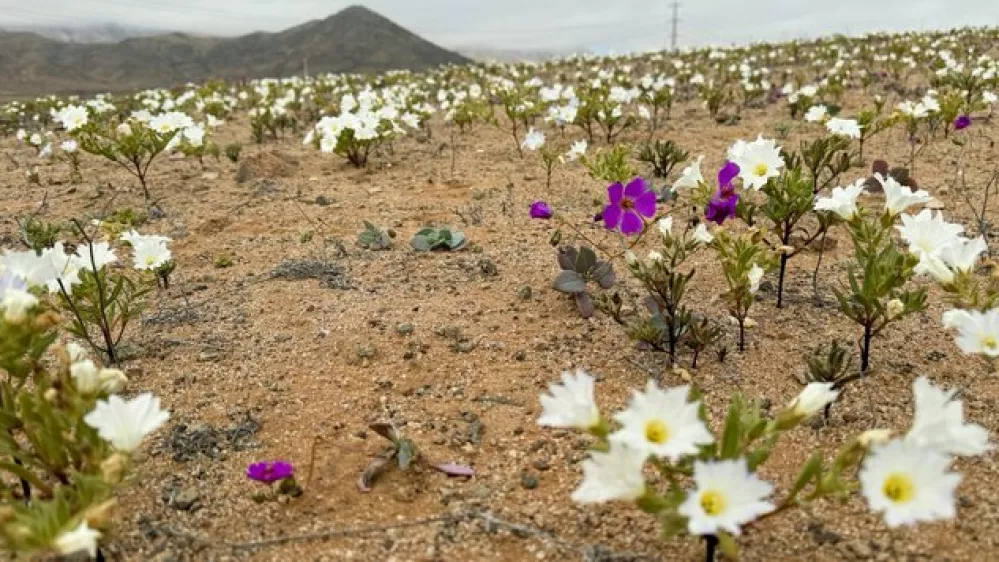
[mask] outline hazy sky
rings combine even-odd
[[[0,25],[67,26],[106,22],[209,34],[232,35],[256,30],[275,31],[316,18],[323,18],[351,4],[363,4],[419,34],[448,47],[481,46],[500,48],[583,48],[618,52],[659,48],[669,41],[670,0],[373,0],[365,1],[307,0],[0,0]],[[963,25],[999,25],[999,0],[685,0],[680,7],[679,45],[727,44],[837,33],[854,34],[872,30],[945,28]]]

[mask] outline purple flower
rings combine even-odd
[[[620,183],[612,184],[607,188],[609,203],[604,209],[603,218],[606,228],[610,230],[618,230],[623,234],[628,236],[640,233],[644,228],[644,222],[643,217],[650,218],[656,215],[657,196],[655,192],[648,189],[644,180],[640,177],[635,177],[625,187]]]
[[[958,116],[955,120],[953,124],[955,130],[962,130],[966,128],[971,125],[971,116],[964,114]]]
[[[534,219],[550,219],[553,215],[553,210],[545,201],[535,201],[530,208],[530,216]]]
[[[722,187],[731,185],[740,172],[739,166],[735,163],[731,161],[727,161],[723,167],[718,171],[718,184]]]
[[[712,200],[708,203],[705,214],[705,219],[720,225],[728,218],[735,216],[739,199],[739,196],[731,185],[723,185],[718,190]]]
[[[290,463],[283,461],[279,461],[251,463],[248,467],[246,473],[248,478],[259,482],[270,483],[292,477],[294,473],[294,468]]]

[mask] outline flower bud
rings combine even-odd
[[[646,261],[646,265],[651,266],[655,264],[663,262],[663,258],[662,254],[656,251],[651,251],[647,254]]]
[[[113,498],[86,510],[83,514],[83,518],[91,528],[103,528],[107,526],[109,520],[113,510],[117,504],[117,500]]]
[[[88,359],[86,350],[80,345],[75,342],[68,342],[65,346],[65,350],[68,355],[70,364]]]
[[[3,297],[0,305],[4,310],[4,319],[11,324],[19,324],[25,320],[29,311],[39,303],[38,299],[28,291],[17,289],[9,288],[3,292]]]
[[[46,331],[59,324],[61,320],[60,316],[56,312],[48,311],[43,313],[35,318],[35,325],[38,330]]]
[[[121,370],[108,368],[100,369],[98,374],[101,390],[108,394],[115,394],[121,391],[127,383],[128,379]]]
[[[903,312],[905,308],[904,304],[901,300],[897,299],[892,299],[887,303],[886,310],[887,318],[890,320],[894,319],[900,316]]]
[[[747,329],[751,329],[756,327],[757,323],[754,319],[750,318],[747,317],[744,322],[744,327]]]
[[[639,264],[639,260],[636,254],[633,251],[629,250],[625,252],[625,260],[628,265],[633,267]]]
[[[865,449],[869,449],[873,446],[885,443],[891,439],[892,431],[888,429],[875,429],[866,431],[858,437],[858,441]]]
[[[55,388],[50,388],[45,391],[44,396],[45,400],[51,403],[55,403],[57,401],[59,394],[58,390]]]
[[[815,414],[836,400],[840,392],[833,389],[833,383],[810,383],[789,406],[793,410],[795,414],[803,418],[809,417]]]
[[[101,387],[101,382],[98,369],[90,359],[73,363],[70,368],[70,374],[74,382],[74,385],[81,394],[95,394]]]
[[[117,484],[121,481],[128,463],[128,458],[124,455],[120,453],[114,453],[101,463],[101,472],[105,481],[110,484]]]
[[[121,123],[116,129],[117,133],[121,136],[128,136],[132,134],[132,129],[128,123]]]

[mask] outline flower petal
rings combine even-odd
[[[608,197],[611,204],[618,204],[622,200],[624,193],[624,186],[620,183],[615,183],[607,187]]]
[[[635,199],[634,208],[640,214],[646,217],[652,217],[656,214],[657,206],[657,197],[655,192],[651,191],[647,191]]]
[[[621,233],[629,236],[635,234],[642,232],[644,224],[640,216],[636,212],[629,210],[624,213],[621,219],[620,228]]]
[[[624,193],[627,198],[634,200],[641,196],[641,195],[647,191],[646,183],[642,177],[638,176],[631,180],[624,189]]]
[[[603,219],[606,228],[612,230],[617,228],[621,221],[623,210],[619,205],[613,204],[606,206],[603,212]]]

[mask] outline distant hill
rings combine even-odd
[[[472,59],[485,62],[540,62],[557,57],[561,57],[577,53],[586,53],[587,49],[583,48],[573,49],[544,50],[540,49],[516,49],[494,48],[482,46],[468,46],[457,48],[458,52]]]
[[[165,29],[156,29],[122,25],[114,23],[103,23],[69,27],[70,26],[19,26],[0,28],[0,33],[7,31],[35,33],[47,38],[68,43],[116,43],[130,38],[151,36],[167,33]]]
[[[0,96],[75,93],[83,94],[154,87],[169,87],[187,82],[217,78],[234,79],[290,76],[301,73],[306,60],[310,73],[331,72],[379,72],[396,69],[420,70],[446,63],[469,63],[466,57],[436,46],[364,7],[353,6],[323,20],[316,20],[276,33],[257,33],[231,38],[202,37],[179,33],[130,38],[114,43],[71,43],[52,39],[31,32],[0,32]]]

